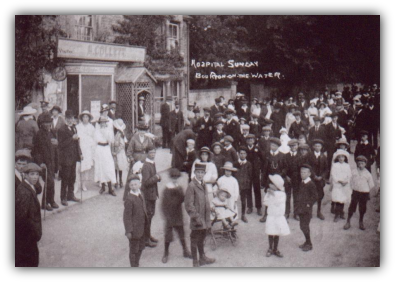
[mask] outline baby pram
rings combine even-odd
[[[224,242],[229,241],[231,242],[233,246],[236,246],[238,239],[237,233],[235,228],[234,227],[228,228],[225,227],[220,219],[217,218],[217,216],[216,212],[212,210],[211,213],[211,226],[209,239],[210,241],[210,246],[212,250],[216,250],[217,247],[219,242],[220,241]],[[229,208],[230,211],[234,213],[233,219],[237,217],[237,213],[230,209]],[[215,223],[221,223],[220,228],[215,228]]]

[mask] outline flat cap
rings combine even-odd
[[[225,143],[227,141],[233,143],[234,141],[233,137],[229,135],[226,135],[224,138]]]
[[[200,163],[196,163],[195,168],[195,172],[197,170],[201,170],[205,171],[206,169],[206,164]]]
[[[305,163],[301,165],[300,168],[307,168],[311,171],[312,171],[312,167],[308,164]]]
[[[296,139],[290,139],[292,140],[288,141],[288,146],[291,146],[298,145],[298,140]]]
[[[367,158],[365,156],[361,155],[359,155],[359,157],[358,155],[356,159],[357,163],[359,161],[365,161],[363,162],[367,163]]]
[[[312,139],[312,144],[317,144],[318,143],[322,145],[324,145],[324,141],[321,139],[314,139],[313,141]]]
[[[300,144],[299,149],[309,150],[310,149],[309,145],[305,144]]]
[[[279,146],[281,146],[281,140],[279,138],[275,137],[272,137],[269,139],[270,143],[273,143]]]
[[[263,126],[262,129],[262,131],[272,131],[271,127],[267,126]]]
[[[42,171],[41,167],[34,163],[29,163],[23,168],[23,172],[25,173],[34,172],[40,172]]]
[[[225,112],[226,116],[228,114],[232,114],[235,112],[231,109],[226,109]]]
[[[254,139],[257,137],[255,135],[250,133],[251,134],[248,134],[246,138],[249,139]]]

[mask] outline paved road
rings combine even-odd
[[[354,216],[351,230],[343,231],[344,220],[337,223],[333,223],[333,217],[330,213],[330,195],[326,186],[326,194],[323,208],[326,219],[322,221],[314,217],[311,223],[312,240],[314,245],[314,250],[304,254],[297,246],[305,240],[296,221],[290,218],[289,223],[292,234],[280,238],[279,249],[284,253],[284,258],[270,257],[265,256],[268,246],[268,240],[265,234],[265,224],[259,222],[259,218],[254,209],[254,214],[248,215],[249,224],[241,222],[238,228],[239,241],[237,246],[232,246],[229,241],[221,243],[215,251],[206,246],[207,255],[216,258],[217,262],[209,267],[321,267],[378,266],[380,259],[380,237],[376,232],[380,214],[375,212],[378,202],[378,198],[373,198],[368,204],[368,211],[365,219],[367,231],[358,230],[358,213]],[[128,242],[124,234],[124,229],[122,219],[123,211],[122,190],[117,190],[118,196],[114,197],[107,194],[92,197],[81,204],[75,204],[56,213],[47,213],[46,219],[43,223],[43,237],[39,243],[41,267],[128,267]],[[153,220],[153,233],[160,241],[158,247],[152,249],[146,248],[142,255],[141,266],[148,267],[188,267],[192,266],[192,260],[182,258],[182,250],[178,240],[172,243],[170,250],[170,261],[164,265],[161,261],[163,250],[163,224],[160,213],[160,201],[157,206],[158,211]],[[159,153],[158,166],[162,159],[170,159],[168,152]],[[188,242],[189,240],[188,218],[185,213],[184,219]],[[92,183],[88,187],[92,194],[100,189]],[[161,172],[163,179],[159,189],[167,182],[166,172]],[[187,177],[183,174],[182,185],[187,186]]]

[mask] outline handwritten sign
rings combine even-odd
[[[99,119],[100,115],[100,110],[101,104],[100,100],[98,101],[91,101],[91,113],[93,117],[93,120],[97,121]]]
[[[197,69],[202,69],[203,72],[207,69],[212,68],[218,69],[219,68],[229,69],[233,69],[232,73],[219,73],[212,71],[208,73],[195,72],[195,79],[208,79],[213,80],[236,79],[266,79],[270,78],[279,79],[285,79],[284,75],[277,71],[275,72],[271,72],[261,73],[252,69],[259,67],[259,61],[248,61],[240,62],[233,60],[229,60],[226,62],[198,61],[192,58],[190,67]],[[243,69],[242,72],[244,73],[234,73],[237,68]],[[250,72],[246,72],[247,68]]]
[[[110,44],[104,43],[97,43],[84,41],[80,41],[65,39],[58,39],[58,47],[57,56],[61,58],[85,59],[88,60],[112,61],[133,62],[144,62],[145,58],[146,51],[145,47],[135,47],[123,45]]]

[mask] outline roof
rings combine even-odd
[[[138,79],[141,75],[145,74],[151,78],[156,84],[158,82],[157,81],[153,75],[144,67],[119,67],[116,73],[115,78],[115,82],[118,83],[131,83],[135,84]]]

